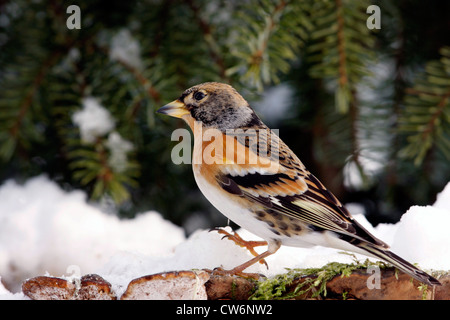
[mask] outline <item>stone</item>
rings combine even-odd
[[[324,297],[318,297],[315,299],[346,299],[369,300],[450,300],[450,276],[444,276],[439,279],[443,286],[428,287],[423,290],[419,289],[421,284],[410,276],[393,268],[388,268],[381,271],[378,285],[373,283],[372,275],[365,272],[365,270],[355,270],[351,275],[343,277],[339,275],[328,281],[326,285],[327,295]],[[297,278],[288,286],[287,291],[292,292],[301,283],[309,278],[315,278],[315,276]],[[302,296],[296,297],[296,299],[310,299],[315,289]]]
[[[76,295],[76,300],[116,300],[116,296],[111,288],[111,284],[101,277],[101,276],[94,274],[82,276],[80,280],[81,286]]]
[[[145,276],[132,280],[124,293],[121,297],[121,300],[206,300],[207,298],[205,284],[209,279],[209,274],[204,271],[174,271]]]
[[[437,278],[441,282],[442,286],[437,286],[433,288],[433,295],[432,299],[437,300],[450,300],[450,275],[445,275]]]
[[[257,279],[218,273],[207,269],[195,271],[176,271],[144,276],[131,281],[121,299],[126,300],[220,300],[224,299],[247,300],[253,293],[257,285]],[[450,275],[443,275],[439,277],[442,286],[429,287],[425,290],[419,290],[420,283],[402,272],[396,272],[394,268],[381,269],[378,283],[373,281],[373,276],[364,270],[355,270],[349,277],[336,276],[326,283],[327,296],[318,296],[313,299],[349,299],[372,300],[420,300],[424,299],[439,300],[450,300]],[[32,300],[113,300],[117,299],[108,282],[100,276],[95,274],[88,274],[77,280],[69,281],[61,278],[41,276],[29,279],[22,284],[22,292]],[[293,292],[300,283],[316,276],[312,275],[297,278],[286,287],[287,292]],[[310,299],[317,289],[313,289],[293,299]]]
[[[62,278],[41,276],[29,279],[23,283],[22,288],[23,293],[32,300],[114,300],[117,298],[111,289],[111,285],[99,275],[92,274],[81,277],[80,281],[68,281]]]
[[[246,300],[252,295],[253,291],[257,284],[255,280],[247,279],[242,277],[234,276],[214,275],[212,274],[206,284],[206,288],[208,299],[213,300],[225,299],[240,300]]]
[[[38,276],[39,277],[32,278],[24,282],[22,286],[22,290],[24,294],[28,297],[33,300],[71,300],[73,297],[76,290],[76,285],[64,279],[54,277]]]
[[[421,285],[417,280],[413,280],[410,275],[400,272],[396,273],[394,269],[387,269],[382,272],[379,288],[368,285],[370,275],[363,271],[358,270],[354,272],[348,277],[337,276],[327,283],[327,290],[330,297],[339,296],[353,299],[368,300],[419,300],[431,298],[431,290],[423,292],[417,288]]]

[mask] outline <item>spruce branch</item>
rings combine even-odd
[[[221,53],[217,42],[214,37],[211,25],[207,21],[203,19],[199,7],[195,4],[193,0],[184,0],[193,12],[194,18],[200,29],[203,35],[205,41],[207,45],[210,56],[219,69],[219,74],[220,78],[226,82],[231,83],[231,80],[228,76],[226,70],[226,65]]]
[[[268,83],[270,80],[270,76],[268,68],[268,59],[267,51],[269,40],[282,15],[283,11],[287,4],[287,1],[281,1],[273,7],[271,11],[266,16],[264,20],[264,25],[259,33],[255,42],[251,49],[250,55],[248,59],[248,73],[243,77],[251,77],[255,82],[257,88],[261,91],[262,89],[262,83]]]
[[[0,110],[5,113],[3,117],[5,121],[0,128],[0,158],[6,162],[12,158],[17,148],[21,144],[25,144],[29,137],[25,132],[24,127],[25,118],[29,116],[30,110],[36,102],[36,96],[44,82],[47,76],[55,65],[65,53],[65,48],[51,52],[40,52],[43,56],[35,57],[26,57],[27,63],[19,66],[20,62],[15,62],[15,66],[11,65],[10,68],[12,71],[15,67],[18,69],[22,68],[22,73],[14,74],[15,72],[7,70],[0,81],[3,84],[0,93]]]
[[[367,72],[366,63],[372,59],[372,55],[369,49],[374,44],[374,37],[366,27],[366,20],[365,9],[369,4],[365,1],[356,3],[344,0],[338,0],[332,1],[328,0],[315,4],[312,9],[311,18],[316,28],[311,34],[312,44],[307,48],[310,54],[309,58],[314,64],[310,71],[312,77],[319,78],[336,82],[334,91],[336,110],[344,114],[348,112],[354,96],[351,92],[356,89],[356,85]]]
[[[350,91],[348,87],[347,63],[346,44],[345,34],[344,27],[343,6],[341,0],[336,0],[337,16],[337,39],[338,57],[339,55],[338,64],[338,82],[337,97],[336,101],[338,110],[345,113],[347,108],[348,108],[349,102]],[[352,113],[356,113],[354,109]]]
[[[435,148],[443,153],[446,158],[450,160],[450,79],[450,47],[445,47],[440,50],[442,58],[437,61],[431,61],[426,64],[425,71],[417,78],[413,87],[406,90],[406,95],[404,101],[405,107],[403,112],[399,121],[399,132],[406,136],[407,144],[400,152],[400,156],[410,159],[413,159],[416,166],[420,165],[428,153]]]
[[[161,103],[161,94],[155,87],[149,79],[145,77],[143,73],[134,66],[125,61],[126,60],[119,58],[114,59],[131,74],[138,82],[142,87],[147,94],[157,103]],[[96,49],[103,53],[105,56],[109,56],[109,48],[99,45],[95,43],[90,44]]]
[[[66,28],[66,4],[53,1],[16,1],[0,5],[0,140],[1,176],[8,177],[17,172],[24,178],[43,172],[59,181],[88,191],[92,198],[100,198],[105,194],[119,202],[130,200],[141,208],[156,208],[182,224],[184,213],[205,209],[200,203],[193,204],[192,197],[171,201],[195,188],[193,180],[185,179],[188,166],[176,166],[171,163],[167,134],[181,123],[155,115],[156,108],[171,100],[187,87],[206,81],[229,82],[252,103],[251,93],[282,81],[292,89],[292,102],[286,116],[293,117],[282,124],[292,129],[293,148],[305,145],[300,156],[312,164],[331,186],[345,194],[341,177],[344,168],[357,169],[363,177],[378,170],[373,176],[379,179],[395,176],[381,192],[383,197],[397,208],[398,202],[420,199],[424,203],[439,190],[448,173],[450,155],[449,110],[449,49],[443,49],[441,60],[424,64],[430,53],[429,47],[442,42],[437,33],[429,34],[423,48],[414,48],[416,32],[426,19],[411,28],[412,15],[404,5],[382,0],[379,4],[383,12],[383,32],[377,33],[366,28],[368,1],[334,0],[250,0],[246,1],[198,0],[135,1],[109,5],[106,16],[103,6],[90,2],[81,2],[81,31]],[[83,143],[80,128],[73,122],[72,115],[80,110],[85,96],[98,99],[115,120],[114,132],[134,147],[125,154],[125,161],[116,165],[113,148],[108,147],[109,134],[105,133],[90,144]],[[395,76],[381,79],[371,66],[391,62],[389,55],[395,63]],[[367,80],[374,87],[367,102],[361,89]],[[404,89],[418,71],[417,64],[426,66],[408,90]],[[113,40],[124,31],[129,40],[115,46]],[[393,187],[402,192],[398,199],[391,200]],[[367,167],[367,160],[375,160],[379,166],[374,169]],[[304,134],[311,138],[300,142],[296,137]],[[408,199],[403,193],[403,189],[414,195]],[[423,170],[418,171],[413,162],[422,165]],[[411,178],[418,187],[410,188]],[[381,60],[374,61],[371,51]],[[114,60],[115,53],[123,53]]]
[[[296,59],[299,48],[303,46],[307,34],[311,27],[308,16],[309,2],[299,2],[281,0],[277,1],[262,1],[256,10],[245,5],[238,12],[236,20],[240,26],[240,36],[230,49],[231,53],[236,57],[238,62],[227,70],[227,75],[239,74],[244,84],[261,91],[264,85],[279,82],[279,75],[288,72],[290,63]]]

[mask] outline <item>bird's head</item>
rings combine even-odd
[[[157,112],[185,120],[192,128],[193,121],[201,121],[204,127],[218,129],[224,132],[227,129],[235,129],[260,124],[261,122],[248,103],[234,88],[227,84],[214,82],[209,82],[190,87],[176,100],[160,108]]]

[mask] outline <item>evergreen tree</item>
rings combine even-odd
[[[273,113],[287,112],[277,124],[280,134],[311,170],[343,200],[370,203],[373,221],[395,221],[411,204],[429,204],[450,179],[450,34],[448,23],[450,4],[443,2],[399,1],[306,0],[302,1],[270,0],[227,1],[223,0],[109,1],[32,1],[18,0],[0,4],[0,179],[25,179],[43,172],[66,188],[85,189],[93,200],[112,199],[121,215],[130,216],[142,210],[156,209],[180,225],[190,213],[211,211],[197,190],[188,165],[176,165],[171,162],[171,132],[183,123],[156,116],[155,111],[192,85],[207,81],[227,82],[235,87],[260,111],[257,106],[264,93],[282,83],[291,89],[288,109],[275,103],[269,107]],[[367,8],[374,4],[381,9],[381,29],[369,29]],[[95,111],[99,118],[82,120],[85,110]],[[78,6],[81,15],[67,9],[71,5]],[[80,29],[74,28],[78,19]]]

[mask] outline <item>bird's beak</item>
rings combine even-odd
[[[182,102],[178,100],[174,100],[174,101],[164,106],[157,110],[158,113],[165,114],[174,117],[178,118],[182,118],[185,115],[190,114],[190,113],[187,109],[185,104]]]

